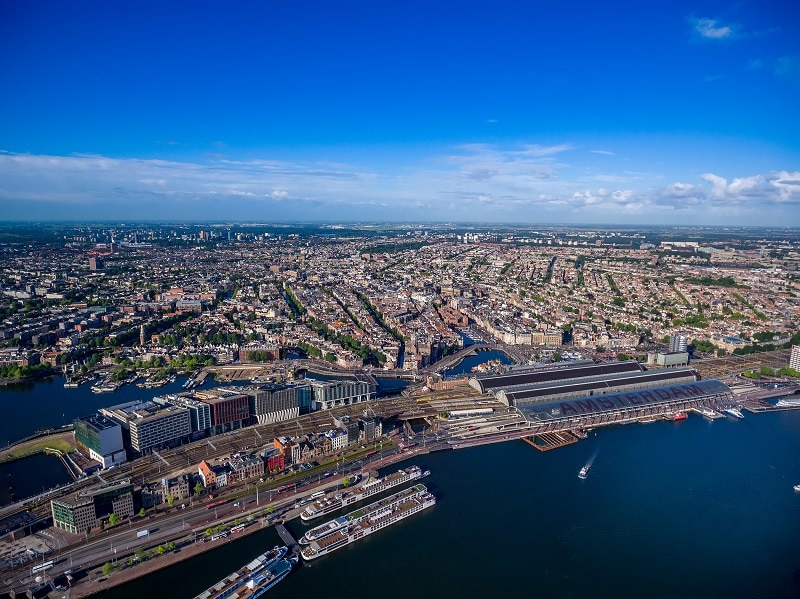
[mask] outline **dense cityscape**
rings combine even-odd
[[[30,497],[11,497],[2,521],[5,534],[16,542],[45,527],[67,547],[85,546],[82,568],[64,565],[62,551],[6,551],[3,564],[9,589],[26,585],[35,596],[70,589],[81,595],[147,572],[138,562],[166,568],[147,548],[161,555],[227,538],[255,523],[280,525],[307,511],[332,512],[332,491],[354,485],[357,500],[367,496],[364,471],[420,454],[520,439],[543,451],[575,443],[597,426],[663,418],[681,420],[691,410],[712,419],[727,411],[740,418],[742,407],[757,412],[791,405],[764,401],[793,392],[800,367],[799,234],[795,229],[638,227],[481,227],[470,225],[164,224],[6,225],[2,231],[2,375],[7,383],[58,376],[67,393],[84,388],[108,397],[129,384],[141,388],[140,399],[113,402],[61,426],[23,432],[4,449],[4,462],[45,451],[56,452],[74,481]],[[139,546],[127,545],[124,566],[106,559],[91,542],[135,524]],[[422,484],[418,503],[390,503],[403,518],[436,502]],[[284,527],[287,543],[279,568],[281,580],[298,561],[295,541]],[[450,368],[484,351],[487,357],[465,375],[451,374]],[[302,556],[319,556],[332,541],[323,534]],[[154,516],[162,518],[158,542],[152,537]],[[195,513],[192,534],[182,530]],[[169,528],[179,513],[180,530]],[[592,460],[579,473],[585,480]]]
[[[602,230],[598,228],[485,229],[453,226],[400,227],[307,227],[201,225],[129,226],[68,226],[52,231],[48,243],[6,242],[3,246],[3,327],[0,331],[8,358],[35,364],[37,354],[52,365],[83,363],[114,347],[124,359],[163,365],[177,357],[225,365],[245,353],[299,351],[345,368],[375,367],[423,370],[460,346],[458,330],[475,324],[503,344],[538,347],[537,357],[552,358],[564,342],[591,357],[644,354],[675,333],[684,334],[702,352],[720,356],[786,345],[798,325],[798,256],[796,230],[643,228]],[[6,229],[6,240],[18,234],[15,228]]]

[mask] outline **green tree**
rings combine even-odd
[[[342,486],[346,488],[350,486],[351,482],[349,477],[347,477],[342,480]]]
[[[146,511],[144,507],[143,507],[139,510],[138,515],[139,517],[143,517],[146,515]]]
[[[145,557],[145,553],[143,549],[139,548],[135,550],[135,557],[138,562],[140,562],[144,561]]]
[[[167,545],[167,549],[170,551],[175,551],[177,547],[176,543],[174,541],[170,541]]]
[[[159,545],[157,549],[157,552],[159,556],[164,555],[167,551],[167,549],[165,545]]]
[[[171,493],[169,493],[166,498],[167,504],[171,509],[174,505],[175,499]]]
[[[111,574],[114,570],[114,566],[111,562],[106,562],[102,567],[102,573],[107,576],[107,575]]]
[[[198,481],[194,487],[194,491],[195,495],[200,495],[201,491],[202,491],[203,487],[202,483],[199,482]]]
[[[212,528],[208,527],[210,528],[205,529],[204,533],[206,537],[208,537],[212,536],[213,532]]]
[[[116,513],[111,513],[108,519],[110,527],[116,525],[119,521],[119,517]]]

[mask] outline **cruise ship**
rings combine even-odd
[[[423,472],[418,466],[412,466],[386,476],[369,481],[357,489],[346,490],[332,497],[324,497],[307,506],[301,514],[301,519],[306,522],[328,514],[389,489],[404,483],[420,479],[430,474],[429,470]]]
[[[288,562],[284,558],[288,550],[287,546],[276,546],[253,560],[195,597],[195,599],[220,599],[250,597],[258,596],[253,594],[243,595],[240,591],[246,591],[249,582],[254,582],[257,577],[269,574],[270,570],[282,562]],[[251,590],[254,594],[257,589],[254,583]],[[282,566],[274,577],[284,570]],[[285,572],[281,578],[289,573]]]
[[[436,499],[422,483],[350,513],[327,524],[308,531],[300,541],[306,545],[301,552],[302,559],[309,561],[330,553],[379,530],[400,521],[411,515],[435,505]],[[309,532],[313,538],[309,538]]]

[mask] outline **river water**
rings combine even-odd
[[[800,412],[778,412],[710,422],[697,415],[678,423],[664,421],[602,429],[580,443],[543,454],[521,441],[427,455],[412,460],[433,473],[425,482],[438,498],[437,506],[300,568],[270,593],[275,597],[343,596],[350,593],[392,599],[415,595],[453,597],[677,597],[800,597],[800,495],[791,488],[800,481]],[[100,596],[119,599],[165,594],[177,598],[192,597],[280,540],[271,528]],[[596,452],[595,462],[586,481],[577,478],[578,469]],[[294,521],[289,526],[298,537],[305,528]]]
[[[358,593],[366,597],[405,598],[411,593],[452,597],[676,597],[800,597],[800,495],[791,488],[800,481],[800,410],[708,421],[694,414],[678,424],[666,421],[601,429],[577,444],[543,454],[521,441],[427,455],[412,460],[433,473],[425,482],[439,500],[435,507],[299,569],[269,593],[276,598]],[[61,378],[45,383],[0,391],[0,404],[7,417],[0,420],[0,438],[19,438],[42,426],[55,425],[104,406],[157,393],[128,386],[113,394],[92,394],[89,389],[63,390]],[[265,530],[100,596],[114,598],[170,595],[177,599],[192,597],[280,540],[273,529]],[[61,469],[59,460],[43,456],[0,467],[0,492],[16,478],[31,478],[32,493],[54,483],[40,480],[45,463]],[[596,458],[586,481],[577,478],[578,469],[595,453]],[[293,521],[289,526],[298,537],[305,529]],[[180,391],[180,382],[154,392]]]

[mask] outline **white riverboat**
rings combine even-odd
[[[429,470],[423,472],[418,466],[413,466],[395,472],[384,477],[371,480],[356,488],[343,491],[335,495],[321,498],[305,508],[301,514],[301,519],[306,522],[331,513],[342,508],[407,482],[418,480],[430,474]]]
[[[435,505],[436,499],[421,483],[349,514],[340,519],[346,521],[340,526],[335,526],[332,530],[309,542],[301,552],[301,556],[307,561],[323,556],[386,527],[390,526],[412,515]]]

